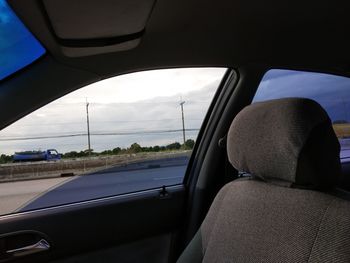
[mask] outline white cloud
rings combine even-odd
[[[172,96],[176,95],[180,98],[181,95],[185,96],[189,92],[200,89],[207,84],[217,80],[218,76],[223,74],[226,69],[220,68],[188,68],[184,69],[171,69],[157,70],[133,73],[108,79],[92,84],[72,93],[69,97],[62,98],[59,103],[84,103],[87,97],[90,103],[127,103],[148,100],[155,97]]]

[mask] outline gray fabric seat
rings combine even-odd
[[[252,174],[252,179],[237,180],[226,185],[220,190],[198,232],[180,257],[178,262],[344,262],[350,262],[350,202],[329,194],[334,187],[341,168],[339,156],[340,147],[327,113],[313,100],[290,98],[252,104],[241,111],[236,117],[229,130],[227,144],[228,157],[232,165],[239,170]]]

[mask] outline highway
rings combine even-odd
[[[172,185],[181,183],[188,163],[188,157],[184,157],[170,158],[141,162],[127,165],[123,167],[116,167],[81,176],[76,176],[65,182],[60,184],[56,187],[51,188],[47,191],[40,194],[18,210],[25,211],[41,208],[83,201],[137,191],[159,187],[166,185]],[[38,183],[46,180],[34,180]]]

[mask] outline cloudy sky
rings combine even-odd
[[[180,103],[181,99],[185,102],[184,106],[186,135],[187,138],[195,139],[208,107],[225,72],[223,68],[191,68],[187,69],[179,69],[157,70],[124,75],[98,82],[80,89],[49,104],[18,121],[0,132],[0,153],[12,154],[16,151],[45,149],[54,148],[61,152],[87,150],[86,99],[89,103],[90,126],[92,147],[96,152],[117,147],[127,147],[136,142],[144,146],[165,145],[175,142],[182,142],[182,127]],[[32,139],[41,137],[52,137],[46,139]],[[68,136],[63,138],[53,138],[53,137]]]

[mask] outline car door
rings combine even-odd
[[[215,101],[229,73],[223,68],[200,68],[163,70],[135,73],[110,79],[88,86],[61,98],[32,113],[1,131],[1,182],[0,251],[0,261],[32,262],[172,262],[178,254],[180,235],[186,220],[188,194],[196,169],[200,168],[197,151],[213,108],[209,106],[214,96]],[[59,160],[30,160],[13,164],[11,153],[28,154],[28,151],[58,151]],[[83,129],[77,131],[77,125]]]

